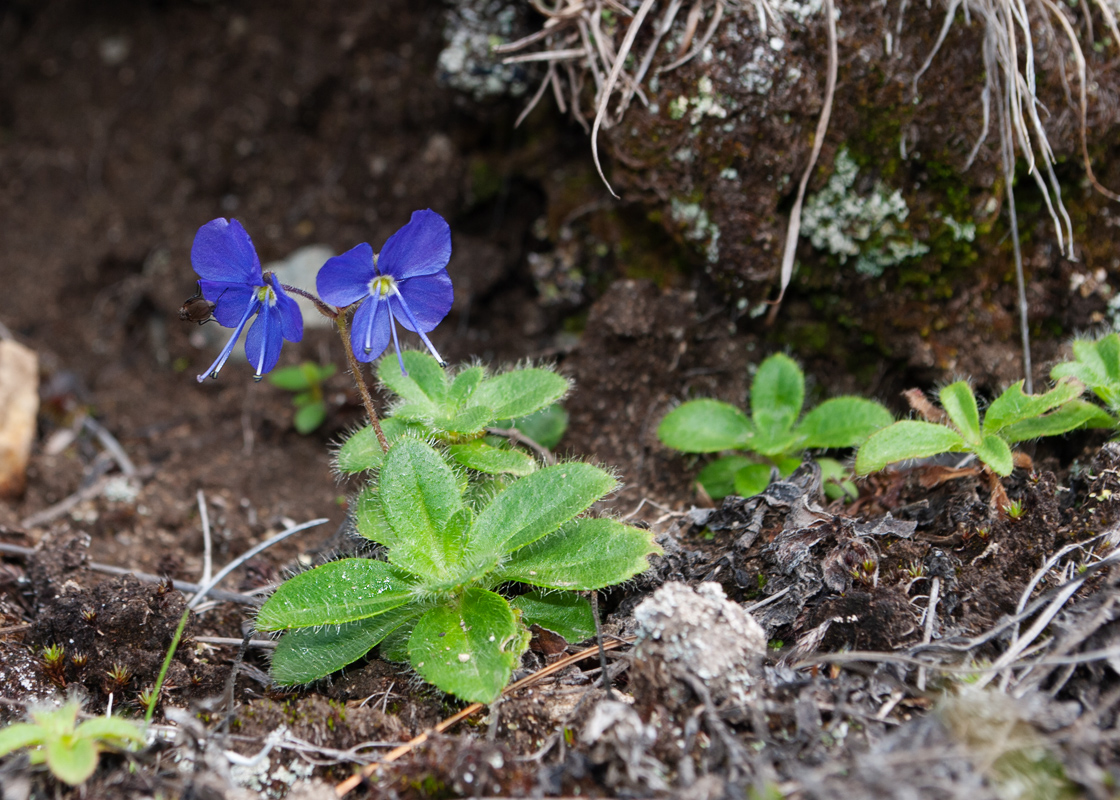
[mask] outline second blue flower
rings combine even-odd
[[[374,254],[369,244],[363,243],[343,254],[329,259],[319,271],[316,282],[319,296],[323,301],[340,308],[360,303],[352,319],[351,346],[358,361],[369,362],[379,357],[392,339],[400,361],[400,347],[395,322],[417,333],[433,356],[443,364],[443,360],[427,336],[449,312],[453,301],[452,283],[446,269],[451,253],[450,227],[440,215],[430,210],[413,212],[409,222],[389,238],[379,254]]]

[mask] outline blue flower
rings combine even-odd
[[[274,368],[278,360],[283,340],[299,342],[303,333],[303,321],[298,305],[287,294],[271,272],[263,274],[259,259],[249,236],[238,221],[218,218],[202,226],[197,233],[191,251],[192,266],[201,279],[200,288],[204,297],[215,304],[213,315],[222,326],[234,328],[234,332],[216,360],[205,373],[196,377],[201,384],[207,376],[216,378],[230,355],[237,340],[254,313],[256,317],[246,336],[245,350],[249,363],[255,367],[255,381]]]
[[[401,369],[405,373],[395,322],[417,333],[434,357],[442,364],[443,360],[427,336],[449,312],[453,301],[453,288],[446,268],[451,252],[450,230],[446,220],[431,210],[414,211],[409,222],[389,238],[379,254],[375,255],[369,244],[364,243],[326,262],[317,275],[317,288],[321,300],[340,308],[360,303],[353,316],[351,331],[351,347],[358,361],[369,362],[382,355],[392,337]]]

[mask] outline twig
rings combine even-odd
[[[287,529],[250,549],[233,560],[217,573],[211,581],[203,586],[188,603],[188,608],[192,609],[222,580],[235,569],[251,558],[268,548],[294,534],[327,522],[327,518],[318,518]]]
[[[244,640],[235,637],[195,636],[193,641],[214,645],[240,646]],[[249,640],[249,646],[259,647],[266,649],[275,649],[279,640],[257,638]]]
[[[55,504],[22,520],[21,527],[28,528],[39,527],[62,516],[81,503],[97,496],[102,492],[112,478],[103,475],[90,485],[82,488]]]
[[[931,640],[936,617],[936,611],[939,600],[941,580],[936,576],[932,578],[928,605],[926,610],[922,644],[928,644]],[[924,692],[926,687],[926,674],[925,667],[920,667],[918,673],[917,682],[918,690]]]
[[[778,297],[774,300],[767,318],[767,324],[773,323],[792,277],[797,244],[801,225],[801,210],[808,184],[814,170],[826,135],[834,98],[838,71],[838,57],[837,36],[833,0],[824,0],[824,9],[829,48],[828,55],[828,68],[823,109],[817,126],[809,162],[799,184],[798,192],[790,216],[780,274],[780,285]]]
[[[130,478],[136,476],[137,472],[136,468],[116,438],[103,426],[91,417],[87,416],[83,419],[83,426],[94,435],[117,464],[123,475]]]
[[[546,465],[554,465],[558,462],[551,451],[514,427],[508,428],[487,427],[485,431],[489,434],[506,438],[515,443],[523,445],[534,451]]]
[[[208,584],[212,577],[212,544],[210,526],[208,516],[208,510],[203,491],[199,489],[197,493],[197,501],[199,509],[202,532],[204,543],[204,551],[203,568],[200,583],[204,585]]]

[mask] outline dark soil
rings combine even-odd
[[[601,595],[608,641],[635,631],[634,609],[665,582],[714,582],[759,620],[772,649],[750,666],[750,703],[711,697],[696,676],[638,662],[626,647],[608,653],[615,690],[602,692],[598,657],[581,660],[387,765],[364,792],[389,798],[506,795],[837,797],[903,796],[902,767],[917,796],[993,797],[1007,759],[1028,751],[1059,789],[1103,797],[1116,780],[1116,660],[1046,667],[1019,677],[1035,699],[987,713],[1029,744],[975,759],[960,750],[977,734],[960,719],[958,673],[999,657],[1034,617],[1001,622],[1082,573],[1087,579],[1048,629],[1046,644],[1058,658],[1115,647],[1116,568],[1107,562],[1115,537],[1071,547],[1112,530],[1120,517],[1120,453],[1092,433],[1037,447],[1034,470],[1019,470],[1004,486],[1025,508],[1019,520],[995,514],[982,474],[939,481],[936,471],[886,472],[866,481],[855,504],[823,507],[809,466],[756,499],[730,498],[715,511],[692,483],[701,462],[661,447],[654,431],[663,414],[685,397],[712,396],[742,404],[754,365],[773,350],[792,349],[805,366],[814,398],[861,391],[904,411],[898,391],[967,371],[986,391],[1019,376],[1013,292],[1002,244],[987,242],[985,270],[935,272],[931,290],[892,306],[891,285],[825,278],[810,254],[776,329],[743,315],[735,293],[761,299],[776,262],[772,235],[790,200],[772,187],[756,209],[747,208],[769,178],[718,193],[727,269],[709,276],[686,238],[654,210],[670,184],[693,193],[695,176],[634,163],[630,139],[670,135],[642,125],[610,134],[625,203],[610,204],[596,179],[582,130],[545,104],[514,130],[520,100],[475,101],[438,83],[434,63],[443,45],[442,4],[340,1],[299,9],[264,2],[16,2],[0,3],[0,323],[40,356],[42,407],[24,494],[0,506],[0,544],[15,546],[0,564],[0,717],[21,718],[27,702],[80,689],[90,715],[113,709],[138,716],[141,693],[153,685],[186,602],[169,581],[198,582],[204,566],[197,492],[207,503],[216,568],[290,524],[325,516],[327,523],[268,550],[222,584],[228,592],[250,592],[353,546],[345,526],[351,487],[331,473],[331,447],[363,421],[358,394],[342,371],[327,383],[328,421],[311,436],[294,431],[289,394],[253,381],[236,355],[217,381],[195,382],[216,349],[177,309],[196,290],[188,254],[196,228],[219,215],[241,219],[266,263],[313,242],[341,251],[366,240],[376,248],[417,209],[432,207],[451,222],[456,306],[432,337],[448,361],[548,359],[576,381],[561,451],[616,468],[625,487],[605,505],[652,526],[666,552],[645,575]],[[250,647],[235,683],[231,716],[224,695],[237,644],[251,627],[252,607],[221,601],[193,615],[170,668],[159,719],[179,733],[138,755],[105,757],[86,794],[58,790],[60,796],[241,797],[246,785],[264,796],[325,797],[361,763],[427,730],[462,706],[377,656],[317,685],[284,692],[267,681],[267,649]],[[1069,332],[1104,310],[1104,295],[1069,292],[1071,267],[1044,242],[1028,252],[1039,272],[1031,295],[1040,379]],[[769,160],[771,173],[799,170],[807,137],[786,125],[763,145],[732,153],[741,173]],[[978,90],[971,56],[955,56],[911,125],[924,130],[960,90],[969,103]],[[57,796],[49,777],[15,757],[0,767],[0,797]],[[344,363],[337,336],[320,328],[285,348],[281,363]],[[819,108],[796,96],[790,85],[765,113],[743,115],[753,142],[785,112],[812,120]],[[281,728],[308,747],[277,749],[257,778],[223,752],[252,756]],[[138,471],[123,476],[83,418],[92,417],[119,442]],[[886,100],[847,97],[837,125],[849,133]],[[868,41],[881,36],[875,12],[861,9],[846,25]],[[944,673],[903,661],[837,656],[851,650],[937,660]],[[813,32],[794,51],[810,85],[818,73]],[[94,491],[64,512],[41,516],[67,497],[114,479],[122,492]],[[933,777],[905,758],[912,749],[937,755],[944,768]],[[845,62],[857,94],[876,78],[875,67]],[[518,678],[559,657],[538,641]],[[1085,249],[1095,269],[1114,235],[1108,228]],[[954,148],[972,143],[974,118],[951,136]],[[881,93],[895,92],[909,61],[883,80]],[[1101,202],[1090,199],[1077,212],[1087,228]],[[1074,130],[1063,116],[1058,139],[1068,151]],[[940,596],[932,622],[926,618],[934,579]],[[156,578],[107,575],[95,563]],[[65,656],[53,665],[43,651],[57,644]],[[1046,227],[1028,213],[1029,240]],[[914,37],[929,39],[924,7]]]

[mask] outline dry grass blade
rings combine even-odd
[[[835,14],[832,0],[824,0],[824,9],[829,46],[827,78],[823,108],[817,126],[812,150],[809,161],[801,179],[794,205],[791,211],[781,266],[779,294],[773,302],[767,321],[772,324],[792,276],[798,238],[800,234],[801,212],[807,187],[821,150],[830,118],[837,80],[838,66],[838,53]]]
[[[722,18],[724,10],[725,4],[724,0],[717,0],[712,19],[701,40],[685,55],[658,71],[661,72],[667,72],[677,68],[691,60],[703,50],[711,40]]]
[[[601,87],[596,114],[592,127],[591,138],[592,156],[599,176],[614,198],[618,197],[604,175],[598,152],[597,136],[606,115],[612,90],[623,70],[626,58],[646,16],[654,4],[654,0],[644,0],[629,27],[621,45],[608,78]],[[831,0],[825,1],[831,4]]]

